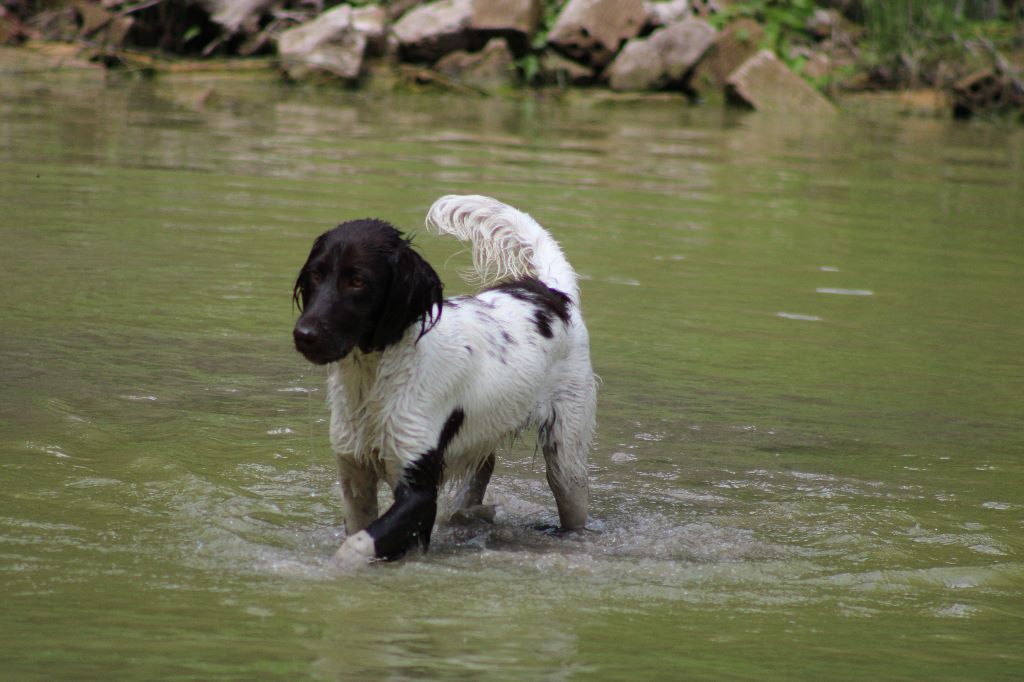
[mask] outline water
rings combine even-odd
[[[821,125],[658,103],[471,100],[292,89],[268,82],[104,82],[7,76],[0,83],[0,478],[0,678],[379,679],[1019,679],[1024,673],[1024,367],[1024,130],[854,111]],[[432,199],[449,192],[493,194],[528,211],[554,232],[581,274],[595,366],[603,381],[593,466],[593,532],[577,539],[551,538],[530,528],[556,519],[539,457],[525,441],[501,458],[490,495],[499,508],[494,526],[441,526],[428,556],[349,575],[331,573],[326,561],[344,537],[326,432],[322,370],[306,364],[290,346],[291,284],[314,236],[342,219],[379,215],[412,232],[453,292],[462,292],[458,246],[419,229]]]

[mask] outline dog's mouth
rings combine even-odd
[[[343,350],[329,353],[325,352],[305,351],[299,348],[299,352],[309,361],[317,365],[325,365],[342,360],[349,355],[353,347],[352,345]]]
[[[342,360],[352,351],[356,344],[352,342],[337,343],[333,342],[329,343],[317,342],[296,334],[294,338],[296,350],[312,363],[319,365],[325,365]]]

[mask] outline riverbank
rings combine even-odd
[[[882,5],[865,0],[666,0],[457,0],[330,3],[287,0],[185,0],[33,2],[7,1],[0,15],[0,44],[18,47],[0,54],[0,69],[11,72],[30,68],[119,69],[144,75],[173,72],[264,72],[298,81],[374,90],[429,87],[481,94],[506,94],[525,88],[554,92],[596,89],[626,99],[649,93],[666,93],[693,101],[725,101],[742,107],[810,116],[830,115],[836,100],[849,93],[887,91],[916,93],[902,96],[912,110],[962,116],[1024,116],[1024,3],[970,0],[926,3],[903,0]]]

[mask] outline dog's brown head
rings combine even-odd
[[[418,322],[421,336],[435,324],[441,315],[442,285],[435,271],[411,246],[410,241],[388,223],[373,218],[346,222],[318,237],[295,283],[293,297],[301,312],[293,332],[296,349],[312,362],[320,365],[341,360],[357,347],[364,352],[378,351],[400,340],[409,326]]]

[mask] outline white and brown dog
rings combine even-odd
[[[587,519],[588,493],[587,456],[595,425],[596,385],[590,362],[588,333],[581,317],[577,276],[553,238],[529,216],[494,199],[481,196],[445,196],[435,202],[427,214],[427,229],[471,243],[476,277],[489,286],[476,295],[444,299],[438,276],[391,224],[371,218],[346,222],[318,237],[296,281],[294,295],[302,313],[294,328],[295,348],[313,363],[327,365],[331,444],[337,456],[348,537],[334,558],[338,561],[400,558],[413,548],[427,548],[437,512],[438,488],[447,480],[464,479],[463,507],[480,505],[494,466],[495,449],[526,429],[536,427],[562,529],[582,529]],[[376,490],[382,479],[393,489],[394,503],[379,516]]]

